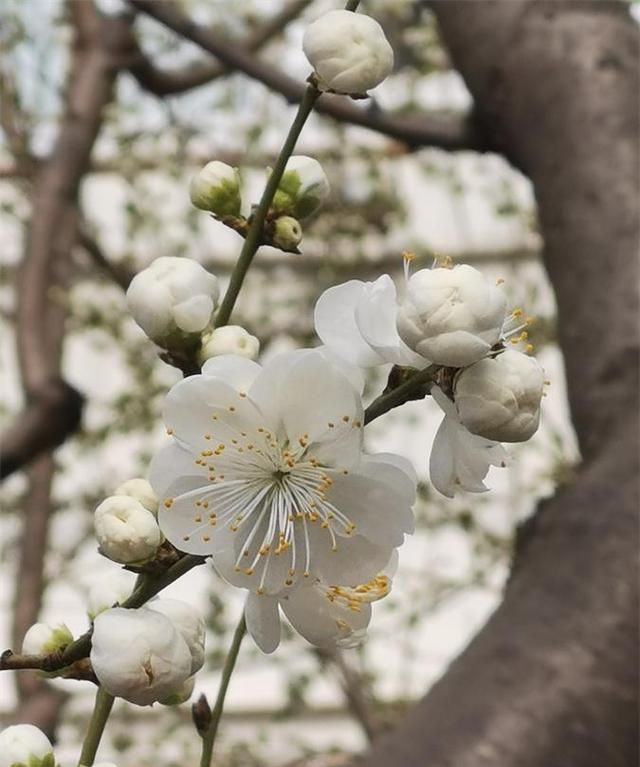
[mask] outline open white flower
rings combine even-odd
[[[482,359],[499,339],[505,321],[506,299],[502,289],[488,281],[481,272],[467,265],[459,265],[452,268],[423,269],[416,272],[407,280],[405,294],[399,305],[397,326],[400,337],[418,354],[436,364],[454,367],[464,367]]]
[[[313,158],[301,155],[291,157],[287,162],[284,173],[280,182],[271,207],[275,210],[302,220],[313,214],[322,204],[330,192],[330,186],[326,175],[320,163]]]
[[[458,489],[470,492],[483,492],[487,490],[484,480],[491,465],[505,467],[508,462],[508,454],[501,444],[470,433],[460,421],[455,405],[437,386],[432,386],[431,394],[444,413],[444,417],[436,434],[432,448],[429,468],[431,481],[436,490],[448,497],[453,497]]]
[[[95,509],[94,522],[95,532],[101,554],[115,561],[124,564],[142,562],[154,556],[162,541],[162,536],[155,516],[133,497],[126,495],[109,496]]]
[[[392,552],[413,529],[412,503],[415,497],[415,477],[409,464],[396,456],[382,455],[367,456],[362,453],[363,408],[358,392],[340,370],[319,350],[300,350],[275,357],[264,367],[239,357],[216,357],[205,364],[202,375],[189,377],[175,385],[167,397],[164,419],[175,441],[163,449],[152,463],[151,484],[163,500],[158,518],[165,536],[182,551],[211,556],[215,567],[230,582],[258,594],[279,594],[315,579],[354,587],[371,579],[384,567]]]
[[[55,761],[52,744],[43,732],[35,726],[28,724],[18,724],[6,728],[0,732],[0,767],[54,767]]]
[[[306,29],[303,40],[303,51],[319,77],[321,85],[336,92],[346,94],[363,94],[380,84],[392,72],[394,59],[393,52],[381,26],[372,17],[344,10],[335,10],[326,13],[315,21]]]
[[[55,652],[69,644],[73,641],[73,636],[65,623],[54,625],[43,623],[36,623],[29,628],[24,637],[21,651],[25,654],[46,654]]]
[[[150,338],[160,345],[171,346],[187,335],[200,333],[210,326],[219,299],[219,287],[217,278],[208,272],[197,262],[187,258],[169,257],[159,257],[151,265],[136,275],[130,283],[126,296],[129,309],[134,319]]]
[[[395,285],[389,275],[383,275],[373,282],[363,282],[359,280],[352,280],[325,290],[316,303],[314,314],[316,332],[325,345],[336,354],[348,362],[363,367],[377,366],[388,362],[422,369],[430,362],[414,352],[401,340],[396,327],[397,301]]]
[[[257,358],[260,350],[260,341],[241,326],[227,325],[214,329],[211,334],[204,338],[199,354],[202,363],[211,358],[216,356],[232,354],[248,358],[253,360]]]
[[[189,648],[192,657],[191,674],[195,674],[204,665],[205,626],[204,621],[198,612],[188,604],[180,600],[165,598],[157,598],[148,603],[148,608],[164,615],[170,619],[175,628],[179,631]]]
[[[118,496],[123,495],[132,497],[139,502],[142,506],[157,516],[158,504],[158,500],[149,483],[145,478],[134,478],[124,482],[116,488],[113,495]]]
[[[191,674],[192,656],[187,643],[168,617],[154,610],[146,608],[135,609],[113,608],[100,613],[95,619],[90,657],[93,669],[100,683],[109,693],[139,705],[150,705],[171,695],[180,688]]]
[[[312,583],[303,585],[280,596],[259,596],[250,592],[247,598],[245,610],[248,631],[258,646],[266,653],[273,652],[279,644],[281,632],[280,619],[280,608],[295,629],[311,644],[321,647],[355,647],[364,640],[371,617],[371,604],[385,597],[391,589],[391,579],[397,565],[397,552],[394,552],[386,568],[368,582],[355,587],[328,585],[317,579]]]
[[[520,442],[529,439],[537,430],[540,419],[540,406],[544,385],[544,373],[538,362],[533,358],[515,350],[507,350],[493,358],[486,358],[461,371],[456,380],[454,390],[454,400],[461,422],[470,432],[492,440],[508,442]]]

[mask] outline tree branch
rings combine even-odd
[[[137,50],[129,71],[144,89],[160,97],[178,94],[206,84],[228,73],[230,69],[223,64],[207,60],[193,63],[182,69],[167,70],[158,68],[152,61],[137,45]],[[291,0],[282,10],[253,32],[243,41],[236,44],[250,52],[257,51],[278,34],[309,5],[312,0]]]
[[[545,261],[559,302],[559,339],[564,354],[572,412],[584,460],[574,482],[543,503],[519,536],[513,571],[503,602],[487,624],[431,691],[392,735],[382,738],[365,761],[366,767],[546,767],[565,764],[574,767],[629,767],[638,763],[638,398],[638,297],[637,250],[640,237],[637,203],[639,190],[640,83],[638,30],[623,3],[522,1],[473,3],[449,0],[431,3],[454,61],[472,91],[480,119],[505,155],[527,171],[535,187],[545,248]]]
[[[394,116],[381,111],[362,108],[343,96],[333,96],[326,94],[318,100],[315,109],[340,121],[370,129],[398,140],[413,148],[428,146],[451,150],[468,149],[482,151],[486,148],[485,141],[479,134],[472,118],[433,113],[408,116]],[[303,97],[305,85],[258,58],[249,51],[229,42],[214,31],[197,23],[182,13],[176,5],[166,0],[129,0],[130,5],[152,17],[172,30],[180,36],[196,44],[213,55],[227,67],[240,71],[267,86],[284,97],[290,103],[299,103]]]

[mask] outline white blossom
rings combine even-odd
[[[157,598],[148,603],[148,608],[164,615],[169,619],[182,636],[189,648],[192,657],[191,674],[195,674],[204,664],[205,625],[203,619],[195,609],[183,601],[166,598]]]
[[[395,364],[420,368],[426,367],[430,362],[414,352],[401,340],[396,327],[397,305],[396,288],[389,275],[383,275],[373,282],[352,280],[325,290],[316,303],[314,314],[316,332],[326,346],[341,358],[353,364],[363,367],[375,366],[390,362]]]
[[[90,658],[93,669],[100,683],[107,692],[139,705],[150,705],[173,694],[191,674],[192,657],[187,643],[168,617],[154,610],[143,608],[133,610],[121,608],[113,608],[100,613],[95,619]]]
[[[96,508],[94,516],[94,528],[100,551],[103,555],[119,563],[126,564],[141,562],[153,557],[162,541],[162,537],[155,515],[131,496],[117,495],[108,497]]]
[[[491,465],[505,467],[508,461],[508,456],[503,446],[498,443],[470,433],[460,421],[455,405],[437,386],[432,386],[431,394],[444,413],[444,417],[436,434],[432,448],[429,468],[431,481],[436,490],[448,497],[453,497],[458,489],[470,492],[483,492],[487,490],[484,480]]]
[[[64,623],[55,625],[43,623],[36,623],[29,628],[24,637],[21,651],[25,654],[46,654],[55,652],[69,644],[73,641],[73,636],[68,628]]]
[[[101,578],[93,584],[89,590],[87,602],[87,611],[88,615],[92,620],[101,612],[112,607],[117,603],[121,604],[130,596],[134,588],[135,578],[132,574],[122,570],[117,570],[104,577]]]
[[[507,350],[493,358],[488,357],[462,370],[455,381],[454,400],[461,422],[470,432],[492,440],[504,442],[520,442],[529,439],[538,428],[540,417],[540,404],[544,386],[544,376],[542,368],[535,359],[517,351]]]
[[[201,363],[213,357],[228,354],[233,354],[255,360],[258,356],[260,348],[260,341],[241,326],[228,325],[214,329],[210,335],[204,337],[200,353]]]
[[[28,724],[18,724],[6,728],[0,732],[0,767],[54,767],[55,761],[52,745],[44,733],[35,726]]]
[[[300,350],[275,357],[264,367],[238,356],[216,357],[206,363],[201,374],[176,383],[167,398],[163,417],[174,440],[157,455],[152,464],[151,483],[162,500],[158,519],[165,536],[182,551],[211,556],[214,566],[230,582],[260,595],[277,595],[314,580],[354,587],[373,578],[384,566],[394,550],[413,529],[412,505],[415,495],[415,476],[410,466],[399,457],[386,454],[367,456],[362,453],[363,409],[358,391],[321,350]]]
[[[418,354],[436,364],[454,367],[461,367],[469,365],[484,357],[500,338],[505,319],[506,299],[501,288],[491,283],[477,270],[467,265],[459,265],[452,268],[421,269],[407,280],[404,298],[400,301],[397,320],[397,326],[400,337]]]
[[[339,93],[350,94],[363,94],[379,85],[392,72],[394,59],[393,52],[381,26],[372,17],[344,10],[334,10],[325,14],[309,25],[304,34],[303,51],[319,78],[321,86]]]
[[[219,287],[217,278],[208,272],[197,262],[187,258],[169,257],[160,257],[133,278],[127,292],[127,304],[134,319],[151,339],[161,345],[171,345],[180,341],[185,334],[198,334],[210,327],[219,297]]]
[[[213,161],[205,165],[192,179],[190,183],[190,198],[193,205],[198,208],[210,212],[219,217],[239,215],[241,206],[240,185],[240,177],[237,169],[219,161]]]
[[[311,215],[319,208],[329,195],[330,189],[327,177],[320,163],[313,158],[301,155],[289,157],[271,207],[276,210],[301,220]]]
[[[273,652],[279,644],[281,632],[280,609],[292,625],[309,643],[321,647],[353,647],[362,642],[371,618],[371,604],[387,595],[391,587],[391,579],[397,563],[397,555],[395,551],[390,562],[384,570],[369,581],[356,587],[329,585],[317,579],[312,583],[305,585],[279,596],[259,596],[250,592],[245,605],[245,615],[248,630],[256,643],[265,653]]]
[[[121,495],[130,496],[139,502],[142,506],[157,516],[158,504],[158,500],[149,483],[145,478],[133,478],[124,482],[117,487],[113,494],[117,496]]]

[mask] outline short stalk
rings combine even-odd
[[[432,365],[414,374],[399,386],[386,393],[381,395],[369,405],[365,411],[365,424],[369,423],[394,408],[408,401],[426,396],[435,381],[435,376],[442,366]]]
[[[97,691],[94,706],[87,733],[84,740],[78,764],[78,767],[90,767],[93,765],[95,758],[102,736],[115,699],[100,686]]]
[[[211,716],[211,721],[203,736],[202,754],[200,763],[200,767],[210,767],[212,758],[213,750],[219,724],[223,711],[225,699],[228,687],[236,662],[242,641],[246,632],[246,625],[244,611],[233,635],[232,642],[225,660],[219,689],[214,707]]]
[[[314,85],[309,84],[299,105],[296,116],[268,180],[259,203],[252,215],[250,226],[239,257],[231,276],[229,285],[216,317],[215,327],[227,325],[247,272],[257,250],[262,243],[264,226],[268,212],[285,170],[286,165],[292,154],[298,138],[305,123],[321,93]]]

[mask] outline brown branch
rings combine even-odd
[[[206,60],[193,63],[182,69],[167,70],[158,68],[147,55],[138,47],[134,59],[129,68],[130,72],[140,85],[148,91],[160,97],[178,94],[206,84],[228,73],[230,69],[223,64]],[[245,40],[237,44],[251,53],[257,51],[278,34],[310,4],[311,0],[291,0],[282,10],[249,35]]]
[[[78,391],[60,378],[55,378],[45,382],[40,388],[30,390],[28,407],[0,437],[0,479],[3,479],[28,464],[39,455],[60,445],[65,439],[76,431],[80,423],[83,403],[83,397]]]
[[[324,95],[316,103],[316,111],[331,116],[340,121],[370,129],[398,140],[413,148],[428,146],[451,150],[467,149],[484,151],[485,143],[476,128],[473,119],[450,114],[418,114],[410,116],[396,116],[380,111],[361,108],[345,97]],[[305,85],[258,58],[251,52],[225,39],[214,31],[195,22],[179,10],[178,6],[166,0],[129,0],[130,5],[152,17],[172,30],[180,36],[196,44],[213,55],[227,67],[244,73],[282,95],[290,103],[298,103],[303,97]]]

